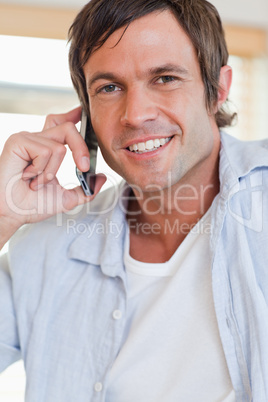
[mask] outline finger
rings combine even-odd
[[[95,175],[95,181],[94,192],[92,197],[93,197],[92,199],[99,193],[101,189],[105,182],[106,182],[107,178],[104,174],[100,173],[99,173]],[[87,197],[88,199],[88,196]]]
[[[53,152],[44,170],[38,176],[33,179],[30,185],[31,189],[35,190],[48,183],[54,179],[61,165],[67,151],[65,146],[60,144],[58,144],[56,148],[54,147]]]
[[[95,193],[91,196],[86,196],[83,191],[81,186],[78,186],[72,189],[64,191],[64,196],[63,205],[66,210],[70,210],[78,206],[93,200],[95,197],[100,191],[107,179],[105,175],[103,174],[97,174],[96,177],[96,182],[94,192]]]
[[[13,150],[15,158],[13,164],[14,168],[17,164],[17,169],[22,172],[22,178],[26,180],[30,179],[38,175],[45,169],[52,154],[52,150],[47,146],[41,143],[31,140],[25,136],[23,139],[23,143],[18,144],[17,148]]]
[[[44,125],[43,130],[47,130],[48,129],[67,122],[71,122],[75,124],[79,122],[81,118],[81,110],[82,110],[81,106],[78,107],[66,113],[62,114],[51,114],[46,117],[46,120]]]
[[[74,123],[70,122],[66,122],[58,126],[54,127],[41,133],[37,133],[37,136],[41,138],[47,138],[54,141],[65,145],[67,144],[72,152],[74,160],[77,166],[81,171],[85,171],[89,170],[90,163],[89,160],[89,152],[86,144],[84,140],[81,136],[74,124]]]

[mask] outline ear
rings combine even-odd
[[[221,68],[219,80],[218,102],[218,111],[222,105],[226,100],[228,96],[232,81],[232,68],[226,65]]]

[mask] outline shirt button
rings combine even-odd
[[[97,382],[94,387],[95,391],[98,392],[102,391],[103,385],[102,387],[102,383],[98,382]]]
[[[112,315],[115,320],[118,320],[122,318],[122,312],[119,310],[114,310]]]

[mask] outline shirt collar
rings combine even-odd
[[[74,239],[69,248],[68,253],[69,258],[86,262],[91,264],[100,266],[104,274],[114,277],[118,276],[122,277],[123,258],[124,250],[124,244],[126,228],[126,196],[130,193],[130,188],[125,182],[121,182],[116,191],[108,190],[99,195],[94,201],[98,208],[101,204],[100,210],[104,211],[103,207],[104,205],[103,200],[105,197],[106,205],[114,203],[112,199],[115,193],[117,194],[117,199],[114,207],[107,208],[107,212],[96,215],[89,213],[80,220],[77,221],[77,225],[83,223],[85,230]],[[95,209],[93,204],[92,210]],[[109,197],[111,202],[109,203]]]
[[[245,176],[254,169],[262,167],[268,167],[268,139],[257,141],[241,141],[221,131],[220,170],[219,168],[219,173],[222,190],[230,190],[230,188],[238,183],[239,179]]]
[[[88,213],[79,219],[84,225],[88,225],[88,230],[77,236],[70,245],[68,254],[69,258],[87,262],[96,265],[101,266],[103,273],[109,276],[122,276],[124,246],[124,242],[126,230],[126,220],[125,216],[127,204],[126,196],[129,195],[130,188],[124,181],[118,187],[117,195],[118,195],[114,208],[110,208],[108,212],[96,215]],[[221,192],[223,196],[228,194],[231,188],[238,183],[239,179],[258,167],[268,166],[268,140],[245,142],[239,140],[221,131],[220,167],[219,171],[221,186]],[[94,212],[94,206],[98,209],[105,205],[104,198],[109,205],[109,198],[113,197],[113,192],[110,190],[101,194],[92,202],[92,209]]]

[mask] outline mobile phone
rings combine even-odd
[[[94,191],[96,175],[95,174],[97,155],[98,142],[90,120],[85,111],[82,109],[81,122],[80,133],[82,137],[85,141],[89,150],[90,156],[90,169],[86,172],[81,172],[76,166],[76,174],[84,192],[88,196],[93,195]]]

